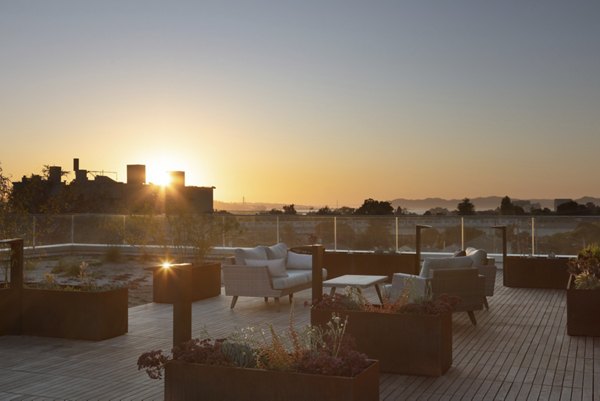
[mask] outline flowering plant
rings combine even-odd
[[[351,338],[345,334],[347,321],[334,314],[325,327],[308,326],[299,333],[291,323],[287,333],[278,334],[271,325],[268,331],[249,328],[237,332],[225,339],[194,339],[173,348],[170,356],[161,350],[150,351],[141,355],[138,360],[138,370],[144,369],[150,378],[160,379],[165,365],[172,360],[180,360],[193,363],[297,372],[350,377],[357,375],[371,364],[366,355],[354,350],[354,344]]]
[[[445,294],[441,295],[435,299],[427,298],[422,299],[416,302],[409,302],[408,290],[410,291],[409,286],[394,302],[388,297],[384,297],[382,305],[371,304],[357,288],[348,286],[342,294],[334,293],[333,295],[323,294],[322,299],[312,304],[313,308],[318,309],[339,311],[350,310],[384,313],[415,314],[439,314],[453,311],[455,306],[459,303],[460,299],[458,297]]]
[[[574,283],[576,289],[600,289],[600,245],[596,244],[591,244],[582,249],[579,253],[576,259],[571,259],[568,263],[568,272],[575,276]]]

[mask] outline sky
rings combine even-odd
[[[15,181],[41,171],[44,165],[58,165],[71,172],[74,158],[80,158],[80,169],[111,172],[109,176],[125,182],[127,164],[146,164],[149,181],[158,182],[161,171],[185,170],[187,185],[215,186],[214,199],[229,202],[274,202],[322,206],[358,206],[367,198],[385,200],[436,197],[456,199],[495,195],[519,199],[600,196],[596,175],[600,137],[600,11],[599,1],[464,1],[385,1],[275,0],[271,1],[39,0],[0,0],[0,168]]]

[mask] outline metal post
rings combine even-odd
[[[503,270],[506,267],[505,262],[506,264],[507,248],[507,235],[506,233],[507,227],[503,225],[496,225],[498,226],[493,226],[492,228],[501,230],[502,234],[502,252],[503,258],[502,262],[503,266]]]
[[[465,248],[464,228],[464,217],[461,217],[461,250],[464,250]]]
[[[415,266],[415,270],[417,273],[420,271],[421,239],[421,231],[422,229],[431,228],[431,226],[427,225],[416,225],[416,251]]]
[[[532,256],[535,256],[535,218],[533,217],[531,217],[531,252]]]
[[[312,248],[312,299],[314,303],[322,299],[323,291],[323,276],[322,271],[324,259],[324,253],[325,249],[323,245],[314,245],[310,248]]]
[[[335,216],[333,217],[334,229],[334,251],[337,251],[337,217]]]
[[[185,342],[191,340],[192,314],[191,298],[192,270],[191,264],[185,263],[186,264],[171,265],[168,272],[169,274],[168,279],[172,280],[174,297],[173,302],[173,347]]]
[[[397,253],[399,249],[399,223],[397,215],[395,218],[395,249]]]

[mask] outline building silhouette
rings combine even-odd
[[[61,166],[49,166],[47,178],[38,175],[24,176],[20,182],[14,182],[11,200],[14,206],[30,213],[93,213],[132,214],[137,213],[151,214],[213,213],[213,187],[185,186],[185,171],[171,172],[172,184],[165,187],[146,183],[146,165],[127,165],[127,183],[119,182],[109,177],[102,172],[91,171],[80,168],[79,159],[74,158],[73,165],[75,177],[69,184],[61,180],[64,173]]]

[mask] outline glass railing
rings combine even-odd
[[[584,246],[591,243],[600,243],[600,217],[532,216],[319,216],[253,215],[216,215],[205,217],[176,217],[161,215],[46,215],[20,216],[4,218],[3,238],[20,237],[25,239],[26,247],[68,243],[83,244],[125,244],[139,246],[176,246],[193,245],[199,241],[208,241],[215,247],[249,247],[282,241],[291,246],[320,243],[330,250],[380,251],[387,252],[415,252],[417,225],[432,226],[421,231],[421,252],[452,252],[469,246],[486,249],[490,253],[502,254],[502,234],[495,226],[506,226],[507,253],[529,255],[575,255]]]

